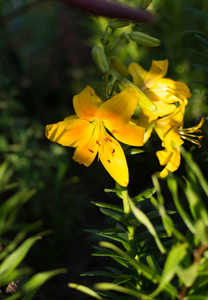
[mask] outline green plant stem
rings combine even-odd
[[[104,75],[105,85],[105,89],[106,99],[109,99],[109,90],[108,92],[109,88],[109,73],[108,72]]]
[[[201,244],[198,249],[197,248],[194,252],[194,259],[193,263],[199,263],[203,254],[206,250],[207,249],[207,245]],[[187,296],[189,291],[191,287],[187,287],[186,285],[183,285],[181,292],[179,296],[178,300],[182,300]]]
[[[125,215],[126,220],[128,220],[128,219],[130,215],[131,210],[130,208],[129,199],[128,190],[124,190],[123,192],[122,190],[123,200],[123,207]],[[130,226],[128,225],[127,227],[128,231],[128,235],[129,241],[132,241],[134,238],[134,226]]]

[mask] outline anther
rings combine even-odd
[[[110,163],[111,162],[108,158],[107,162]]]
[[[100,146],[101,146],[99,142],[100,141],[96,141],[96,143]]]
[[[87,149],[92,153],[94,153],[94,151],[90,149]]]

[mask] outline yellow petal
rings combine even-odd
[[[106,133],[106,135],[105,139],[98,149],[99,153],[99,157],[103,165],[112,178],[120,185],[125,187],[128,185],[129,179],[129,175],[128,168],[125,156],[123,150],[117,141],[112,137]]]
[[[98,108],[102,103],[101,99],[96,95],[94,91],[91,87],[87,86],[79,95],[74,96],[73,101],[73,103],[74,109],[77,115],[80,119],[84,119],[90,121],[90,122],[94,120],[94,117]]]
[[[173,172],[177,170],[180,165],[181,155],[180,157],[180,152],[178,150],[174,150],[172,153],[172,154],[169,161],[164,169],[160,172],[160,176],[162,177],[166,177],[167,176],[169,172]],[[158,156],[158,153],[157,154]]]
[[[166,96],[167,94],[164,95],[164,93],[162,94],[163,95],[154,93],[154,90],[149,90],[151,91],[145,91],[146,96],[154,103],[157,108],[157,110],[153,112],[158,116],[161,117],[171,114],[174,111],[176,107],[175,104],[172,104],[167,101],[166,100]],[[177,98],[176,101],[173,101],[174,103],[177,102]]]
[[[77,147],[75,146],[86,144],[88,141],[91,135],[92,135],[93,125],[87,121],[78,119],[73,119],[69,120],[65,120],[54,124],[47,125],[46,127],[45,134],[47,138],[53,142],[59,143],[60,144],[64,146]]]
[[[93,162],[96,156],[97,152],[98,145],[94,145],[94,147],[91,146],[89,142],[87,144],[79,146],[76,148],[74,154],[73,159],[77,162],[86,166],[87,168]]]
[[[121,129],[119,130],[113,130],[112,133],[116,139],[128,145],[135,146],[142,146],[143,144],[144,135],[145,131],[145,128],[138,126],[130,122],[131,123],[129,123]]]
[[[131,76],[132,76],[133,82],[137,87],[141,87],[144,83],[144,79],[147,73],[147,71],[142,68],[139,64],[135,63],[131,63],[128,68],[128,70]]]
[[[107,128],[111,131],[114,129],[119,129],[125,126],[129,121],[135,110],[137,106],[138,98],[138,92],[137,92],[131,88],[127,88],[115,96],[105,102],[101,105],[97,111],[96,116],[98,119],[103,121],[106,128]]]
[[[190,91],[188,87],[185,83],[177,81],[172,80],[167,78],[162,78],[158,81],[158,85],[162,86],[166,88],[166,90],[168,90],[177,97],[185,96],[183,97],[187,98],[190,98],[191,96],[191,95]]]
[[[162,165],[162,166],[167,164],[170,160],[172,156],[173,151],[172,153],[172,151],[167,151],[167,149],[163,149],[165,150],[157,151],[157,153],[156,154],[158,158],[160,165]]]
[[[166,75],[168,67],[168,60],[166,59],[167,60],[155,61],[153,59],[152,64],[150,69],[147,73],[144,79],[144,84],[146,88],[150,88],[152,86],[160,79]]]

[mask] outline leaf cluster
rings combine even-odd
[[[117,206],[104,203],[94,203],[99,207],[101,212],[114,220],[116,226],[102,231],[98,231],[95,233],[103,239],[95,249],[94,256],[107,257],[113,260],[115,264],[106,267],[104,271],[88,272],[81,275],[90,276],[99,276],[108,278],[108,282],[97,283],[92,290],[76,284],[69,284],[69,286],[86,293],[97,299],[191,299],[207,299],[208,295],[207,289],[208,285],[207,275],[208,269],[208,237],[207,233],[208,213],[205,202],[208,196],[208,185],[197,164],[193,161],[191,154],[182,149],[182,154],[186,160],[187,176],[182,179],[174,175],[168,175],[167,184],[176,209],[166,209],[166,200],[162,194],[158,177],[154,174],[153,179],[154,188],[151,188],[132,198],[128,197],[130,212]],[[118,186],[114,189],[105,192],[113,192],[124,201],[124,196],[127,191]]]
[[[0,208],[0,238],[1,242],[0,257],[0,287],[2,296],[1,299],[22,299],[27,300],[32,299],[42,284],[52,277],[65,271],[62,269],[53,270],[35,274],[31,276],[32,270],[25,265],[24,260],[33,245],[44,235],[49,232],[43,232],[39,234],[28,237],[28,234],[32,231],[36,230],[41,224],[40,222],[29,224],[17,223],[17,216],[23,205],[29,200],[30,200],[35,193],[35,189],[30,190],[24,189],[17,191],[16,192],[17,184],[10,182],[13,172],[8,161],[6,161],[0,165],[0,193],[1,197]]]

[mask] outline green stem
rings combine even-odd
[[[109,90],[108,92],[109,88],[109,73],[106,73],[104,76],[105,83],[105,87],[106,99],[109,99]]]
[[[128,190],[124,190],[123,192],[122,190],[123,198],[123,207],[125,215],[126,220],[128,220],[128,219],[130,215],[131,209],[130,210],[129,199]],[[128,231],[128,235],[129,241],[133,241],[134,239],[134,226],[132,226],[128,225],[127,227]],[[130,248],[132,248],[131,245],[130,243]]]
[[[121,36],[117,43],[115,45],[111,50],[110,49],[108,55],[107,53],[108,58],[110,58],[116,53],[117,49],[123,41],[124,39],[125,38]]]

